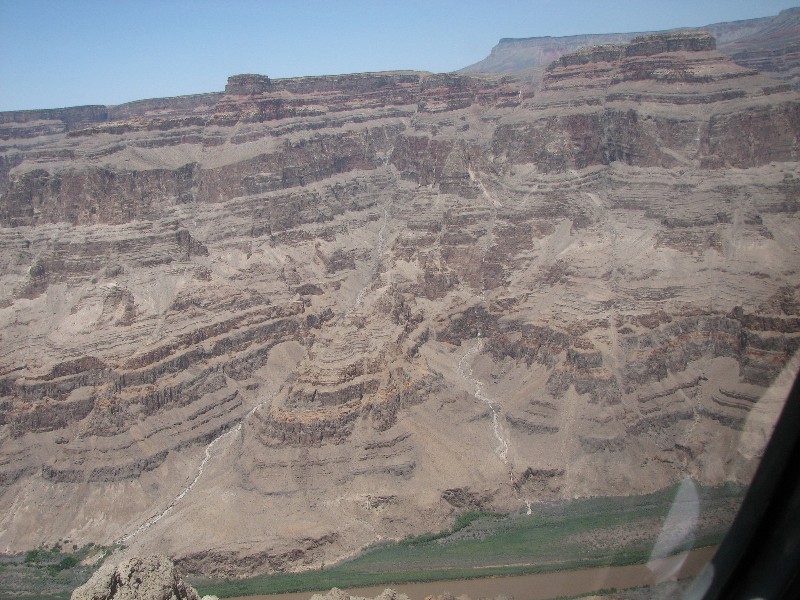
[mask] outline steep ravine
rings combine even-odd
[[[477,380],[474,376],[471,363],[475,356],[481,352],[482,346],[482,340],[478,339],[474,345],[466,351],[458,363],[458,373],[472,385],[475,398],[486,405],[489,409],[491,416],[491,430],[497,442],[495,452],[504,465],[509,466],[510,482],[514,484],[513,466],[509,465],[508,453],[510,445],[510,440],[507,433],[502,430],[500,423],[501,408],[498,407],[498,403],[487,397],[483,390],[483,383]]]

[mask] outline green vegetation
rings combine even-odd
[[[506,515],[484,512],[466,512],[457,516],[452,526],[440,532],[410,537],[395,543],[387,543],[370,548],[354,559],[323,569],[294,574],[279,574],[232,581],[192,580],[201,594],[214,594],[223,597],[319,590],[442,580],[514,575],[597,566],[629,564],[646,561],[660,529],[677,493],[677,485],[653,494],[629,497],[602,497],[536,505],[531,515],[520,513]],[[90,544],[80,548],[64,540],[49,547],[43,546],[18,555],[0,557],[0,600],[67,599],[74,588],[84,583],[112,550]],[[676,551],[718,543],[739,506],[745,490],[741,486],[728,485],[715,488],[697,487],[702,515],[692,538]]]
[[[79,565],[79,560],[76,556],[72,555],[68,555],[61,559],[58,563],[54,565],[50,565],[48,568],[49,571],[54,574],[68,569],[72,569]]]
[[[223,597],[325,590],[335,586],[339,588],[524,574],[558,570],[639,563],[648,560],[654,542],[677,493],[677,485],[652,494],[628,497],[600,497],[536,506],[532,514],[499,515],[494,513],[469,512],[459,515],[452,527],[440,532],[407,538],[399,542],[372,547],[356,558],[324,569],[294,574],[278,574],[233,581],[193,581],[201,594],[213,594]],[[694,536],[676,551],[715,544],[720,541],[745,492],[740,486],[728,485],[716,488],[697,487],[702,514]]]
[[[75,544],[69,545],[65,540],[54,543],[49,549],[44,546],[17,555],[0,556],[0,600],[50,599],[55,600],[68,599],[75,588],[85,582],[110,553],[112,549],[88,544],[80,548]]]
[[[503,514],[481,511],[468,511],[457,516],[454,525],[450,528],[437,533],[431,533],[408,537],[397,543],[400,545],[416,547],[416,545],[425,543],[448,537],[465,528],[474,522],[481,518],[504,518]]]

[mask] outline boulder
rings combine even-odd
[[[201,600],[195,589],[183,582],[173,562],[164,555],[153,555],[142,558],[136,557],[124,561],[117,565],[105,564],[86,583],[75,590],[71,596],[71,600]],[[203,600],[212,600],[208,596]]]

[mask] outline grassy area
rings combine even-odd
[[[386,544],[369,549],[356,558],[325,569],[293,574],[276,574],[241,580],[221,581],[193,581],[201,594],[213,594],[224,597],[320,590],[377,585],[508,575],[643,562],[648,559],[654,542],[677,493],[677,485],[656,493],[642,496],[592,498],[537,506],[531,515],[521,513],[506,515],[471,512],[460,515],[452,527],[441,532],[408,538],[397,543]],[[713,544],[720,541],[744,493],[742,487],[729,485],[716,488],[697,487],[702,514],[693,538],[676,551]]]
[[[94,571],[110,553],[111,549],[89,544],[79,548],[75,545],[56,543],[51,548],[40,547],[21,554],[0,556],[0,600],[16,600],[39,599],[55,600],[68,599],[75,588],[87,581]]]

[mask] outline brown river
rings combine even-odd
[[[350,594],[371,598],[379,594],[387,587],[406,594],[412,600],[423,600],[428,596],[448,592],[457,596],[465,594],[472,598],[493,597],[503,594],[516,600],[545,600],[556,597],[589,594],[598,590],[612,588],[621,589],[637,587],[696,575],[713,556],[716,547],[699,549],[643,564],[607,567],[516,576],[434,582],[428,583],[387,585],[374,587],[345,589]],[[233,600],[309,600],[314,592],[239,597]]]

